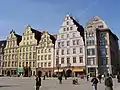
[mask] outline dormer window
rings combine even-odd
[[[69,25],[69,22],[66,22],[67,25]]]
[[[67,17],[67,20],[69,20],[69,17]]]

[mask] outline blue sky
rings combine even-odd
[[[70,13],[72,15],[78,20],[80,21],[78,22],[84,26],[85,26],[88,21],[89,20],[94,16],[98,16],[104,20],[105,20],[106,23],[119,38],[120,36],[120,25],[119,27],[120,21],[120,10],[119,12],[120,6],[120,0],[0,0],[0,38],[2,39],[6,39],[6,38],[9,34],[9,32],[13,29],[18,33],[22,35],[22,34],[25,30],[25,28],[28,24],[32,26],[32,27],[36,29],[45,30],[51,33],[52,34],[58,33],[59,30],[64,18],[66,14]]]

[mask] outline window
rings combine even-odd
[[[35,67],[35,62],[33,62],[33,67]]]
[[[32,39],[32,36],[30,36],[30,39]]]
[[[70,41],[67,41],[67,46],[71,45],[70,44]]]
[[[61,58],[61,64],[64,64],[64,58]]]
[[[14,62],[12,60],[12,67],[14,67]],[[21,65],[20,66],[21,68]]]
[[[73,48],[73,54],[76,54],[76,48]]]
[[[70,58],[68,56],[67,58],[67,64],[71,63],[70,62]]]
[[[38,62],[40,60],[40,56],[38,56]]]
[[[51,60],[51,55],[48,55],[48,60]]]
[[[19,62],[19,67],[21,67],[21,62]]]
[[[73,63],[76,63],[76,57],[73,57]]]
[[[24,61],[22,64],[23,68],[24,66]]]
[[[47,55],[45,55],[45,60],[47,60]]]
[[[59,50],[56,50],[56,54],[59,55]]]
[[[43,60],[43,55],[41,55],[41,60]]]
[[[93,48],[89,48],[91,49],[87,49],[87,55],[95,55],[95,49]]]
[[[50,67],[51,66],[51,62],[48,62],[48,66]]]
[[[29,66],[31,67],[31,62],[29,62]]]
[[[40,54],[40,50],[38,50],[38,54]]]
[[[69,22],[66,22],[67,25],[69,25]]]
[[[73,39],[75,37],[75,33],[73,33]]]
[[[83,53],[83,48],[80,48],[80,53]]]
[[[44,65],[45,68],[47,66],[47,62],[45,62]]]
[[[45,53],[47,53],[47,49],[45,49]]]
[[[41,67],[43,67],[43,62],[41,62]]]
[[[43,53],[43,49],[41,49],[41,53]]]
[[[8,67],[10,67],[10,60],[8,63]],[[7,66],[7,62],[5,63],[6,65],[4,66]]]
[[[49,54],[51,51],[51,49],[49,49]]]
[[[73,40],[73,45],[75,45],[75,40]]]
[[[70,31],[71,30],[74,28],[70,27]]]
[[[77,40],[77,45],[79,45],[79,40]]]
[[[70,49],[67,49],[67,54],[70,54]]]
[[[69,27],[67,27],[67,31],[69,31]]]
[[[26,51],[28,51],[28,47],[26,47]]]
[[[66,28],[63,28],[63,31],[66,31]]]
[[[58,47],[60,47],[60,42],[58,42]]]
[[[63,51],[62,49],[61,54],[64,55],[64,50]]]
[[[82,63],[83,63],[83,57],[79,57],[79,62]]]
[[[95,65],[95,57],[90,57],[92,58],[87,58],[87,65]]]
[[[62,47],[64,47],[64,40],[61,44]]]
[[[38,67],[40,67],[40,63],[38,63]]]

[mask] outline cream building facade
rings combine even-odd
[[[42,76],[44,75],[52,77],[51,76],[53,75],[53,71],[55,62],[55,57],[54,59],[55,55],[54,56],[55,52],[54,54],[55,50],[55,43],[56,37],[52,35],[51,35],[47,32],[44,31],[42,34],[41,39],[37,47],[37,72],[41,72]]]
[[[55,64],[56,70],[55,68],[54,72],[63,74],[64,76],[65,72],[67,76],[73,76],[71,75],[78,76],[82,74],[85,74],[85,55],[84,38],[84,29],[72,16],[68,15],[67,14],[62,25],[59,31],[59,33],[58,37],[56,41],[55,48]]]
[[[8,76],[12,76],[17,75],[17,71],[18,67],[17,68],[18,63],[18,59],[17,54],[18,53],[17,50],[19,46],[19,44],[21,40],[22,37],[19,35],[15,33],[16,32],[12,30],[10,33],[10,35],[7,39],[5,48],[4,49],[4,54],[3,69],[3,75]]]
[[[40,40],[41,36],[41,32],[38,31],[30,27],[32,26],[28,25],[26,28],[24,33],[23,34],[22,39],[19,45],[18,52],[18,74],[23,74],[21,75],[27,76],[36,75],[36,58],[37,60],[36,56],[37,52],[36,54],[36,47],[38,44]]]

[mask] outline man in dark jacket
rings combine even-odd
[[[93,88],[93,90],[97,90],[98,79],[94,76],[92,80],[91,80]]]
[[[37,76],[36,79],[36,90],[40,90],[39,89],[41,85],[41,77]]]
[[[117,75],[118,83],[120,83],[120,71]]]
[[[112,79],[109,75],[109,74],[108,72],[105,78],[105,90],[113,90],[113,83]]]

